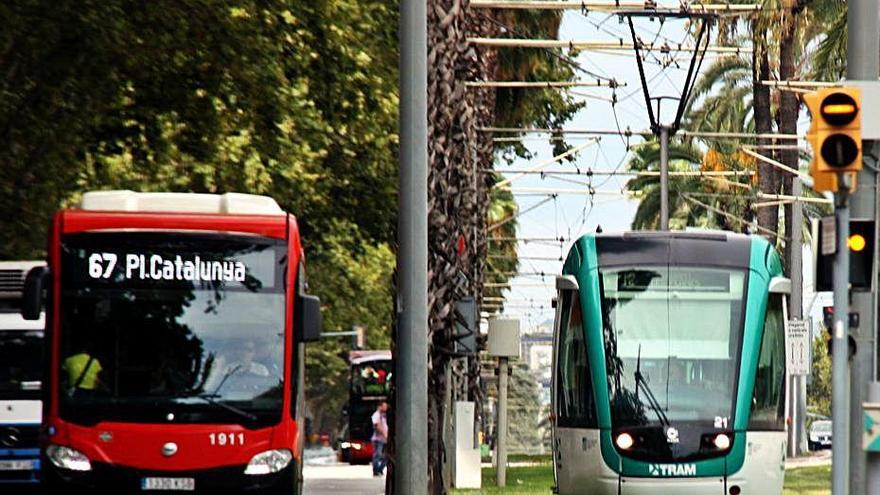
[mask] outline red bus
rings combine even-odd
[[[350,380],[349,401],[346,411],[346,433],[340,443],[340,459],[351,464],[362,464],[371,462],[373,451],[371,439],[373,432],[371,417],[381,401],[387,401],[390,394],[393,381],[393,365],[391,352],[386,349],[376,351],[352,351],[349,356],[350,364]]]
[[[23,313],[26,318],[38,317],[43,293],[47,301],[47,340],[51,346],[45,387],[42,441],[44,479],[53,494],[67,488],[114,488],[114,492],[147,492],[157,490],[214,492],[227,490],[269,493],[291,493],[301,491],[303,376],[303,343],[319,338],[321,311],[317,297],[305,295],[304,255],[295,218],[282,210],[271,198],[241,194],[134,193],[129,190],[85,193],[79,208],[60,211],[53,219],[49,243],[48,268],[34,268],[27,277]]]

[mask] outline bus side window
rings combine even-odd
[[[764,430],[784,430],[785,425],[784,416],[785,347],[784,337],[785,331],[784,313],[783,309],[784,299],[781,294],[771,293],[769,298],[759,355],[753,396],[749,429]]]
[[[596,411],[582,315],[578,291],[565,290],[561,295],[561,314],[557,371],[557,387],[558,423],[559,427],[582,428],[597,427]]]

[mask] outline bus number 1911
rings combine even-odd
[[[244,433],[210,433],[209,436],[210,446],[242,446],[245,441]]]

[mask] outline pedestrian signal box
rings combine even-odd
[[[850,258],[850,274],[849,279],[852,290],[863,291],[870,291],[872,287],[872,273],[875,236],[875,222],[871,220],[850,220],[850,234],[847,242]],[[816,266],[816,291],[831,291],[833,283],[833,255],[824,255],[821,250],[815,250]],[[825,233],[820,229],[815,229],[816,245],[821,246]]]
[[[862,169],[861,104],[861,89],[853,87],[824,88],[804,96],[804,100],[811,114],[811,125],[807,134],[807,138],[812,147],[813,157],[810,168],[810,173],[814,181],[814,190],[822,192],[837,192],[839,187],[838,179],[841,175],[850,177],[849,189],[855,188],[857,172]]]

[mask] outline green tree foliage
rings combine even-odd
[[[136,3],[111,0],[96,2],[25,0],[0,4],[0,137],[5,145],[0,146],[0,258],[42,257],[50,215],[58,208],[75,203],[83,191],[97,189],[222,193],[232,191],[270,195],[297,217],[304,238],[311,289],[323,298],[326,328],[346,329],[355,323],[367,325],[370,345],[387,348],[391,315],[391,250],[396,214],[397,86],[397,6],[378,0],[216,0]],[[324,342],[308,354],[310,393],[333,414],[339,413],[347,366],[341,355],[348,342]]]
[[[812,371],[812,379],[807,388],[807,403],[809,411],[825,416],[831,417],[831,399],[832,395],[831,384],[832,365],[831,358],[828,354],[827,342],[829,337],[827,333],[824,333],[813,340],[812,349],[813,364]]]
[[[521,453],[536,454],[535,449],[540,449],[543,444],[542,433],[538,426],[541,420],[540,390],[535,378],[526,366],[521,364],[513,364],[508,394],[509,404],[508,414],[509,436],[509,451],[513,453]]]

